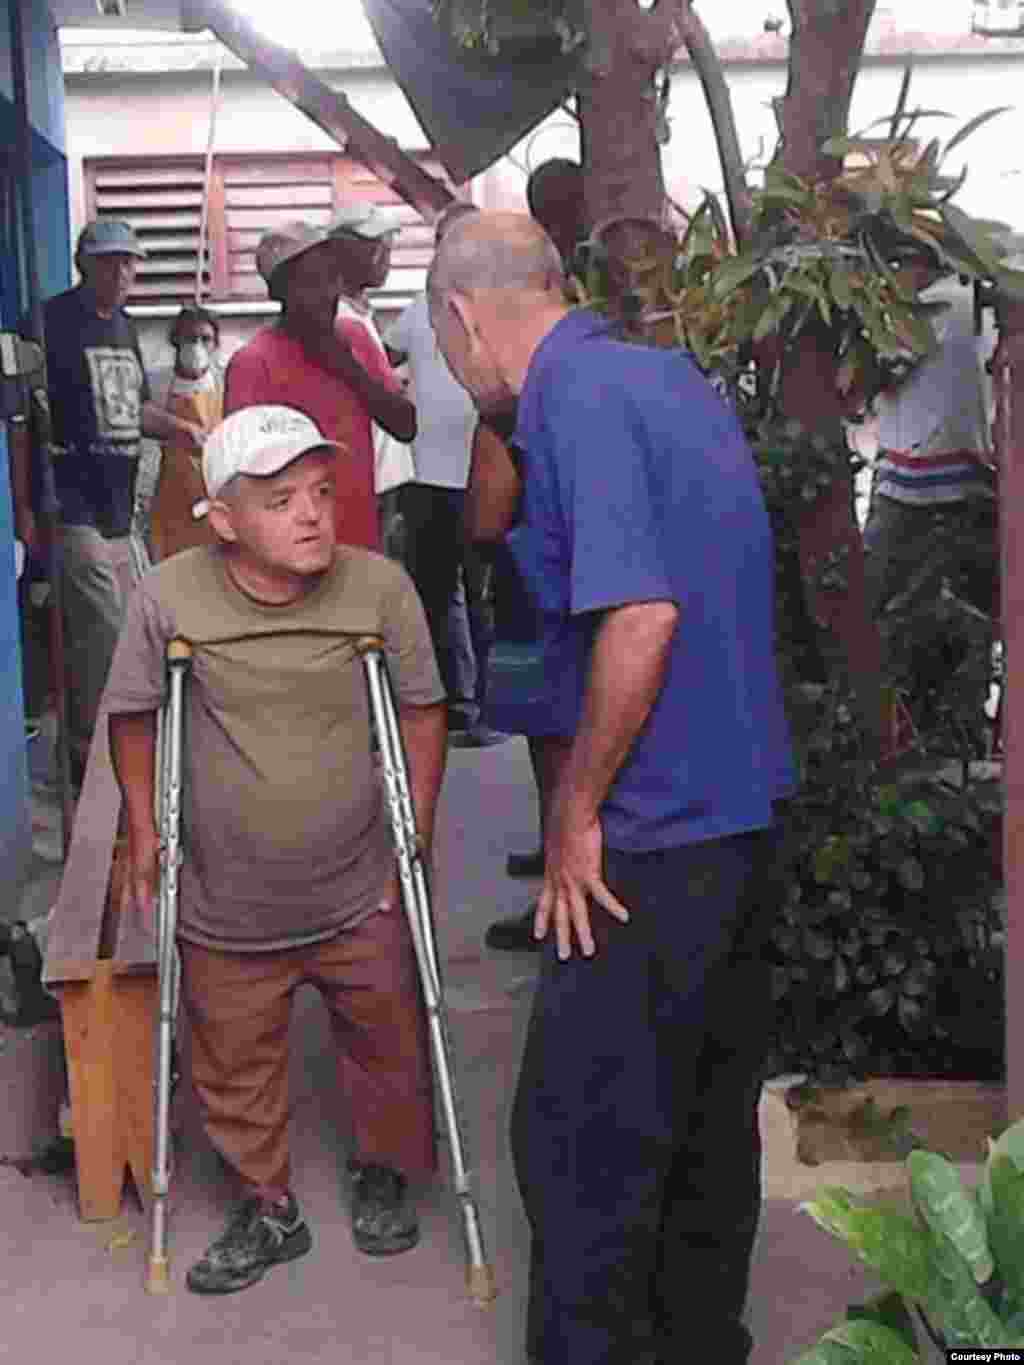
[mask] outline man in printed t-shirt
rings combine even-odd
[[[61,524],[69,737],[72,780],[80,786],[99,704],[132,579],[129,541],[142,436],[188,443],[198,454],[202,439],[201,429],[170,414],[152,401],[135,327],[123,310],[145,252],[129,224],[105,218],[88,224],[79,235],[75,259],[82,283],[46,302],[44,313],[49,397],[55,446],[54,474]],[[15,508],[17,534],[31,554],[41,549],[36,521],[39,494],[38,469],[15,471],[14,487],[24,491]]]
[[[272,298],[281,303],[282,314],[275,324],[264,328],[234,354],[227,368],[224,410],[227,416],[251,405],[286,404],[309,415],[328,439],[344,445],[349,455],[338,474],[335,530],[339,543],[377,550],[380,542],[374,480],[374,422],[402,442],[411,441],[416,433],[416,415],[384,355],[359,321],[336,317],[342,290],[342,255],[346,248],[325,231],[296,220],[263,235],[255,260]]]
[[[344,485],[348,456],[294,408],[257,405],[226,418],[205,443],[203,473],[216,543],[172,555],[143,577],[131,601],[106,692],[114,766],[124,796],[133,899],[141,916],[152,918],[160,854],[153,799],[156,714],[166,692],[165,646],[178,635],[192,643],[183,758],[183,844],[179,920],[183,1002],[190,1024],[192,1077],[207,1135],[236,1178],[240,1200],[225,1229],[187,1274],[192,1291],[217,1295],[245,1289],[276,1265],[309,1252],[312,1238],[292,1190],[288,1134],[288,1031],[295,989],[305,982],[318,988],[331,1017],[337,1053],[337,1079],[352,1130],[352,1232],[357,1248],[369,1255],[397,1254],[414,1246],[419,1231],[405,1182],[434,1172],[435,1154],[431,1079],[412,943],[400,903],[389,825],[373,758],[367,687],[354,637],[381,636],[394,685],[418,831],[429,851],[445,755],[444,697],[421,605],[405,570],[382,555],[334,543],[335,478]]]

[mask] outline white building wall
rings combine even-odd
[[[116,70],[66,75],[67,124],[72,230],[77,231],[84,218],[82,160],[90,156],[200,154],[206,151],[211,107],[211,73],[207,70],[127,74]],[[948,111],[953,118],[922,120],[917,130],[922,137],[947,139],[961,124],[986,108],[1013,103],[1024,77],[1024,41],[1012,52],[979,52],[917,58],[911,91],[911,105]],[[330,138],[274,91],[242,70],[224,71],[215,147],[222,152],[327,150],[334,145]],[[955,174],[965,160],[971,169],[958,201],[969,213],[1008,221],[1017,231],[1024,230],[1024,108],[1023,104],[989,123],[955,151],[947,169]],[[674,72],[669,111],[673,136],[663,152],[668,193],[687,210],[696,205],[705,188],[721,191],[721,175],[708,112],[695,74],[687,63]],[[777,138],[772,102],[785,92],[786,69],[783,61],[731,62],[727,68],[744,157],[757,166],[769,160]],[[560,110],[473,184],[473,198],[483,207],[526,207],[523,192],[528,169],[553,155],[578,155],[578,136],[570,115]],[[345,93],[357,111],[408,150],[427,147],[426,140],[406,100],[384,68],[369,67],[344,73],[320,72],[322,77]],[[892,111],[899,91],[904,60],[872,57],[864,63],[855,91],[850,122],[855,130]],[[143,325],[144,344],[154,364],[167,361],[163,322]],[[231,317],[227,323],[227,351],[249,335],[262,319]],[[402,302],[384,297],[385,308]]]

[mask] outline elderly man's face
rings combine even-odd
[[[79,265],[84,283],[94,296],[98,308],[105,313],[112,313],[126,303],[135,280],[139,261],[134,254],[123,252],[111,252],[97,255],[82,255]]]
[[[430,316],[437,343],[453,375],[473,399],[479,411],[484,415],[503,409],[513,396],[503,378],[495,350],[494,324],[481,317],[472,299],[466,296],[449,294],[430,300]]]

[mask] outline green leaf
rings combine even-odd
[[[1024,1307],[1024,1172],[1020,1171],[1008,1155],[1000,1155],[989,1162],[989,1175],[992,1204],[988,1217],[988,1236],[1000,1277],[1018,1304]]]
[[[998,246],[984,230],[979,228],[972,218],[954,205],[947,203],[942,206],[942,216],[947,228],[953,232],[986,269],[994,270],[999,268]]]
[[[909,1216],[893,1208],[855,1204],[847,1192],[833,1187],[821,1191],[814,1200],[800,1206],[824,1229],[846,1243],[858,1258],[877,1272],[888,1286],[916,1302],[925,1302],[932,1286],[934,1269],[931,1243],[927,1232]]]
[[[851,1349],[855,1354],[849,1359],[857,1365],[918,1365],[918,1354],[902,1336],[888,1326],[870,1319],[858,1319],[839,1324],[828,1331],[822,1339]]]
[[[1013,106],[1001,106],[984,111],[968,121],[950,139],[945,146],[943,157],[948,156],[951,151],[985,123],[1004,112],[1008,112]]]
[[[927,803],[921,800],[916,800],[905,805],[900,812],[921,835],[937,835],[943,829],[943,820]]]
[[[822,1339],[807,1351],[803,1353],[793,1361],[791,1365],[857,1365],[857,1359],[848,1348],[836,1342]]]
[[[850,1305],[847,1310],[847,1319],[852,1320],[865,1319],[876,1322],[894,1332],[912,1348],[916,1350],[916,1335],[912,1319],[906,1303],[900,1294],[889,1290],[860,1305]]]
[[[1001,1157],[1009,1157],[1018,1171],[1024,1172],[1024,1118],[1010,1125],[995,1142],[990,1140],[988,1160],[979,1191],[981,1205],[987,1216],[992,1211],[993,1203],[990,1179],[993,1163]]]
[[[761,268],[761,262],[747,257],[727,258],[712,274],[711,279],[712,293],[717,300],[722,301],[737,288],[752,278]]]
[[[909,1154],[906,1164],[910,1177],[912,1197],[918,1209],[936,1237],[944,1237],[955,1247],[968,1266],[976,1283],[983,1284],[992,1276],[994,1264],[986,1233],[985,1219],[973,1194],[965,1189],[956,1168],[945,1158],[935,1153],[919,1150]]]

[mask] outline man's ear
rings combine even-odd
[[[453,291],[446,296],[445,306],[450,312],[456,324],[463,332],[468,345],[473,347],[478,336],[478,330],[475,305],[470,295]]]
[[[207,515],[210,526],[219,541],[229,544],[237,543],[238,537],[234,524],[233,510],[229,501],[216,499],[211,501]]]

